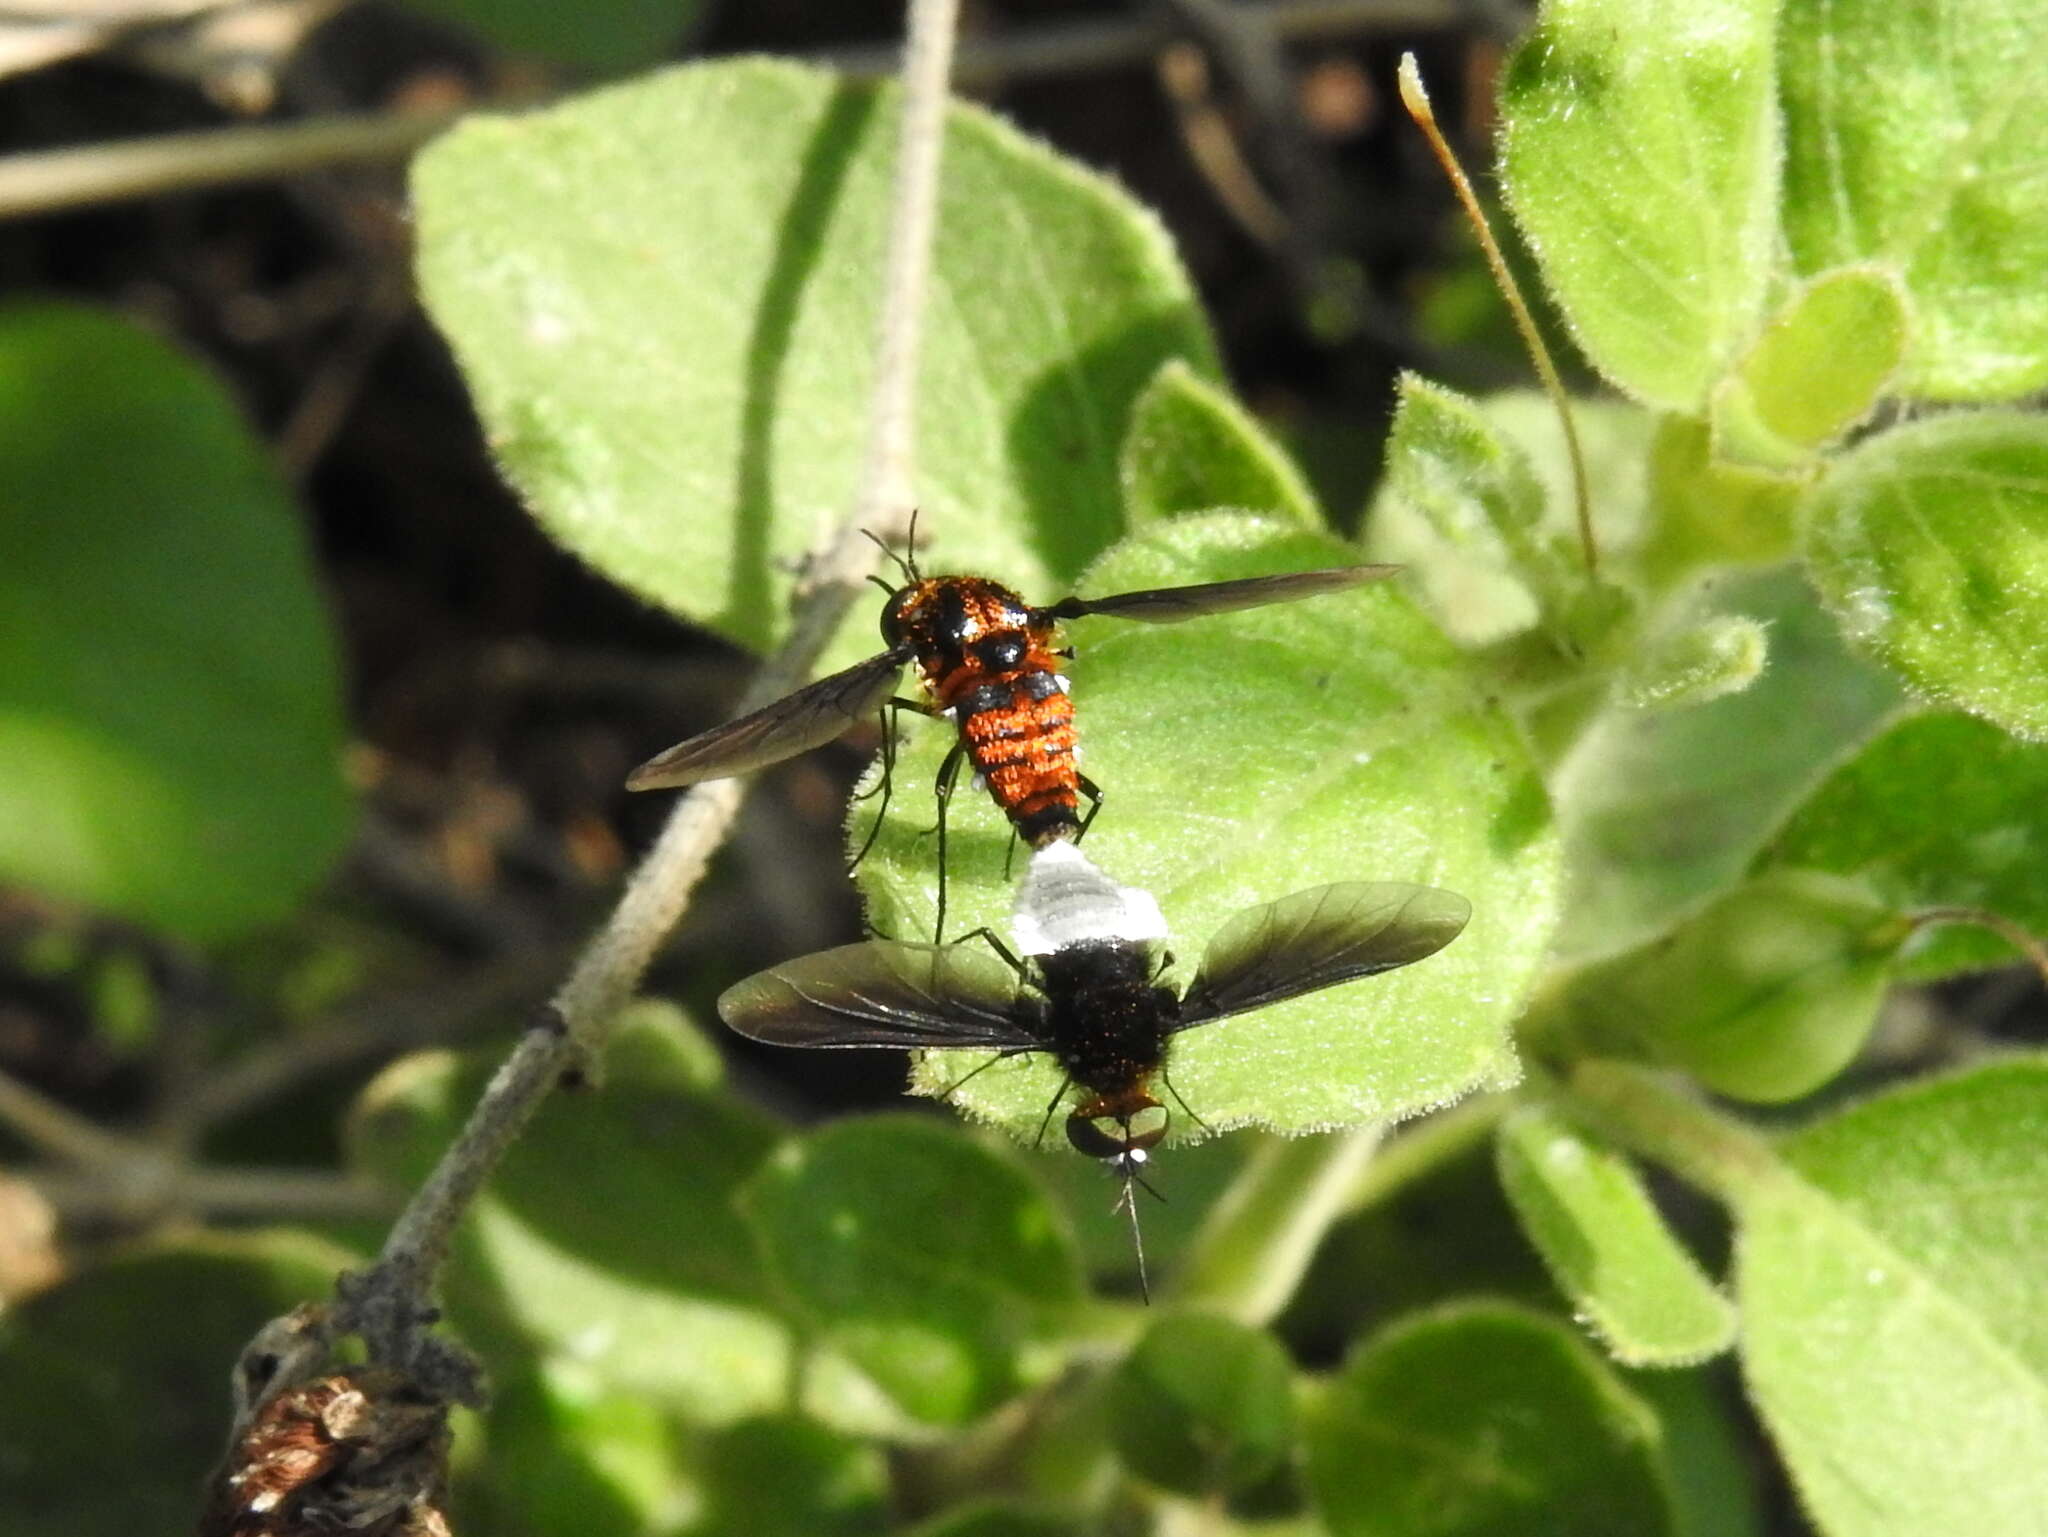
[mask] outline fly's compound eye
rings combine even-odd
[[[1107,1116],[1088,1117],[1078,1114],[1071,1115],[1066,1124],[1066,1134],[1071,1145],[1086,1156],[1101,1159],[1129,1160],[1132,1154],[1143,1154],[1158,1144],[1167,1132],[1167,1116],[1164,1108],[1156,1105],[1142,1110],[1128,1120]]]
[[[974,648],[975,657],[983,669],[994,671],[1008,671],[1020,665],[1026,654],[1026,643],[1021,637],[1010,634],[999,634],[978,642]]]
[[[904,587],[893,594],[883,610],[880,623],[880,632],[886,646],[893,649],[904,641],[909,628],[906,612],[915,594],[915,588]]]

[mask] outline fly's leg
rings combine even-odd
[[[881,801],[875,820],[861,847],[848,864],[847,872],[850,876],[865,859],[879,836],[893,792],[893,777],[899,736],[897,719],[904,710],[928,716],[937,713],[920,701],[893,697],[883,703],[878,713],[882,735],[882,773],[877,787],[853,796],[856,803],[880,793]]]
[[[1103,793],[1099,786],[1085,775],[1077,775],[1077,783],[1081,793],[1087,797],[1090,803],[1089,809],[1081,821],[1073,841],[1078,844],[1086,834],[1100,810],[1104,799]]]
[[[937,838],[938,874],[934,944],[942,944],[947,901],[947,811],[966,751],[964,743],[956,743],[943,761],[935,780],[934,790],[937,807],[937,819],[934,830]]]
[[[955,946],[963,945],[977,939],[984,941],[1004,963],[1009,966],[1022,980],[1028,976],[1027,967],[990,928],[983,926],[957,937],[951,944]]]
[[[1162,1065],[1160,1072],[1161,1081],[1185,1114],[1199,1127],[1207,1133],[1211,1130],[1203,1119],[1192,1109],[1174,1086]]]
[[[1004,877],[1006,884],[1012,877],[1013,862],[1014,854],[1021,840],[1021,835],[1013,823],[1010,838],[1006,846]]]
[[[1063,1075],[1061,1084],[1049,1103],[1040,1127],[1033,1143],[1034,1151],[1042,1144],[1046,1133],[1072,1081],[1071,1075]]]

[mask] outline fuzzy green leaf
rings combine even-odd
[[[2028,0],[1945,0],[1941,3],[1899,4],[1894,0],[1790,0],[1783,12],[1781,77],[1786,129],[1784,225],[1796,262],[1808,274],[1858,262],[1883,262],[1902,274],[1916,316],[1903,379],[1908,392],[1940,399],[2004,400],[2048,384],[2048,297],[2038,277],[2048,262],[2048,182],[2039,173],[2039,146],[2048,139],[2048,98],[2026,66],[2048,55],[2048,11]]]
[[[228,1381],[238,1354],[263,1324],[325,1294],[352,1257],[307,1237],[278,1233],[249,1238],[197,1238],[135,1252],[85,1271],[9,1310],[0,1337],[0,1503],[9,1537],[132,1537],[139,1532],[182,1532],[194,1529],[205,1478],[221,1457],[232,1412]]]
[[[1687,625],[1644,646],[1641,656],[1623,671],[1620,682],[1622,700],[1630,709],[1645,710],[1693,707],[1749,687],[1763,672],[1767,658],[1767,630],[1756,620],[1744,615],[1714,615]]]
[[[288,913],[330,864],[348,834],[349,811],[340,776],[342,729],[336,659],[289,490],[218,381],[160,340],[108,313],[41,306],[0,313],[0,549],[0,875],[202,943],[229,937]]]
[[[1530,629],[1549,611],[1554,629],[1570,633],[1583,622],[1586,599],[1605,603],[1612,589],[1587,589],[1573,482],[1555,406],[1541,393],[1517,389],[1472,400],[1410,376],[1387,448],[1386,466],[1364,533],[1373,558],[1406,563],[1432,612],[1461,645],[1480,647]],[[1644,506],[1643,461],[1651,417],[1635,406],[1611,401],[1580,400],[1571,408],[1587,468],[1596,538],[1604,560],[1632,550],[1642,539]]]
[[[1230,507],[1266,514],[1313,529],[1324,523],[1315,495],[1284,448],[1229,393],[1176,357],[1161,368],[1136,401],[1122,447],[1119,466],[1127,520],[1133,525],[1183,513]]]
[[[1072,1235],[1046,1194],[1013,1163],[942,1123],[905,1116],[841,1122],[783,1150],[751,1184],[745,1203],[778,1278],[821,1336],[861,1368],[905,1413],[921,1421],[958,1425],[990,1409],[1018,1387],[1018,1351],[1049,1332],[1082,1293],[1079,1257]]]
[[[1124,1464],[1151,1482],[1192,1498],[1213,1497],[1249,1488],[1272,1471],[1290,1453],[1295,1433],[1293,1370],[1287,1353],[1271,1335],[1219,1317],[1185,1312],[1160,1317],[1120,1365],[1111,1381],[1109,1418],[1112,1437]]]
[[[1176,1037],[1172,1061],[1173,1087],[1212,1129],[1253,1122],[1295,1132],[1417,1112],[1513,1073],[1505,1035],[1544,951],[1554,914],[1555,849],[1546,802],[1515,726],[1481,691],[1463,659],[1394,583],[1166,627],[1096,619],[1073,625],[1076,715],[1086,772],[1105,788],[1106,804],[1084,847],[1107,873],[1155,893],[1168,920],[1183,985],[1212,935],[1238,910],[1326,882],[1396,880],[1450,888],[1472,902],[1471,926],[1444,951],[1416,965]],[[1308,569],[1357,559],[1335,541],[1236,514],[1162,523],[1118,547],[1080,586],[1092,594]],[[932,933],[935,871],[929,784],[949,739],[943,721],[906,736],[889,827],[859,874],[876,927],[898,937]],[[986,796],[966,792],[952,802],[949,935],[984,924],[1006,934],[1015,878],[1004,873],[1009,826]],[[1059,1081],[1050,1063],[1019,1057],[980,1073],[951,1099],[1032,1138]],[[934,1091],[961,1077],[973,1059],[956,1052],[932,1054],[920,1081]],[[871,813],[857,806],[851,835],[864,838]]]
[[[1696,577],[1698,567],[1726,563],[1756,565],[1781,563],[1795,553],[1800,482],[1788,476],[1726,461],[1714,455],[1710,425],[1701,418],[1670,416],[1660,421],[1646,453],[1652,517],[1641,558],[1647,575],[1661,583]]]
[[[759,1112],[679,1083],[676,1058],[660,1049],[661,1029],[645,1011],[614,1039],[603,1093],[552,1099],[512,1149],[475,1208],[449,1272],[447,1305],[459,1333],[518,1357],[536,1350],[568,1355],[598,1374],[598,1380],[716,1424],[775,1407],[785,1402],[792,1347],[788,1328],[773,1311],[751,1234],[735,1203],[737,1190],[774,1148],[778,1133]],[[429,1052],[394,1063],[364,1091],[350,1123],[353,1163],[400,1189],[416,1186],[464,1122],[500,1053],[481,1051],[464,1057]]]
[[[1858,423],[1870,412],[1904,356],[1908,330],[1907,304],[1894,277],[1882,270],[1852,267],[1818,276],[1784,303],[1715,394],[1712,414],[1717,454],[1770,467],[1793,467]]]
[[[1478,403],[1413,375],[1404,375],[1386,453],[1386,472],[1373,514],[1374,534],[1384,540],[1408,520],[1419,520],[1459,561],[1424,561],[1417,574],[1435,609],[1467,644],[1482,644],[1525,626],[1535,618],[1528,600],[1552,596],[1565,573],[1561,550],[1539,530],[1545,511],[1544,488],[1520,446],[1487,419]],[[1471,566],[1514,584],[1512,590],[1486,599],[1470,591],[1471,582],[1485,583],[1485,576],[1459,577]]]
[[[2039,810],[2048,803],[2048,745],[2020,742],[1988,722],[1963,714],[1933,713],[1902,719],[1843,764],[1802,804],[1759,856],[1756,868],[1803,867],[1852,876],[1900,912],[1941,906],[1994,912],[2037,934],[2048,933],[2048,827]],[[1906,960],[1906,974],[1924,979],[2011,959],[2011,946],[1982,930],[1944,927],[1915,942]]]
[[[2048,1116],[2048,1062],[2030,1057],[1912,1086],[1827,1119],[1781,1143],[1783,1169],[1756,1179],[1739,1201],[1737,1268],[1749,1389],[1817,1524],[1832,1537],[1891,1537],[1903,1533],[2037,1533],[2048,1505],[2048,1313],[2040,1307],[2041,1277],[2048,1272],[2048,1164],[2040,1155]]]
[[[1683,912],[1734,883],[1773,829],[1840,757],[1866,737],[1897,702],[1898,690],[1886,674],[1846,653],[1834,627],[1793,572],[1778,570],[1727,581],[1702,594],[1696,606],[1714,613],[1738,613],[1767,628],[1770,664],[1749,688],[1692,709],[1660,712],[1612,711],[1596,721],[1566,757],[1551,782],[1565,836],[1571,885],[1560,949],[1568,958],[1611,953],[1666,929]]]
[[[556,540],[631,591],[752,647],[779,636],[797,558],[849,503],[864,446],[895,127],[895,88],[854,85],[794,64],[748,60],[682,68],[518,118],[471,118],[424,153],[415,167],[423,295],[454,347],[504,470]],[[1157,222],[1120,192],[978,109],[960,104],[951,110],[918,396],[920,541],[929,569],[988,569],[1037,591],[1072,577],[1122,526],[1118,460],[1132,403],[1169,357],[1213,375],[1213,351],[1187,280]],[[838,659],[874,646],[872,616],[851,620]]]
[[[1772,54],[1775,7],[1769,0],[1551,0],[1509,66],[1503,87],[1502,167],[1510,206],[1580,344],[1592,361],[1619,386],[1647,402],[1678,410],[1696,410],[1755,327],[1769,282],[1776,227],[1778,132]]]
[[[1852,641],[1897,669],[1923,694],[1988,717],[2018,735],[2048,739],[2048,422],[2038,416],[1987,412],[1925,419],[1868,441],[1838,462],[1810,499],[1804,552],[1812,580]]]
[[[1659,1458],[1659,1428],[1652,1412],[1569,1330],[1536,1314],[1499,1304],[1462,1304],[1391,1326],[1365,1343],[1332,1384],[1310,1427],[1308,1474],[1319,1512],[1333,1537],[1659,1537],[1673,1529]]]
[[[1499,1129],[1497,1152],[1502,1181],[1526,1232],[1580,1316],[1600,1336],[1617,1360],[1632,1366],[1685,1366],[1722,1352],[1734,1340],[1735,1311],[1664,1223],[1634,1166],[1624,1156],[1546,1108],[1530,1107],[1509,1118]]]
[[[1868,1036],[1910,926],[1860,886],[1814,872],[1780,869],[1735,886],[1652,942],[1561,975],[1534,1010],[1533,1025],[1562,1031],[1604,1055],[1634,1054],[1684,1068],[1721,1094],[1769,1103],[1797,1098],[1826,1083],[1852,1059]]]

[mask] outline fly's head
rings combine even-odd
[[[1152,1150],[1164,1139],[1168,1129],[1168,1112],[1147,1092],[1140,1090],[1113,1100],[1093,1099],[1072,1111],[1065,1125],[1069,1144],[1084,1155],[1104,1161],[1115,1175],[1127,1183],[1141,1181]]]

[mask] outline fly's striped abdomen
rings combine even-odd
[[[1035,848],[1078,833],[1079,777],[1074,754],[1073,703],[1051,668],[1030,668],[1004,680],[984,683],[964,693],[955,704],[959,731],[975,770],[1023,838]]]

